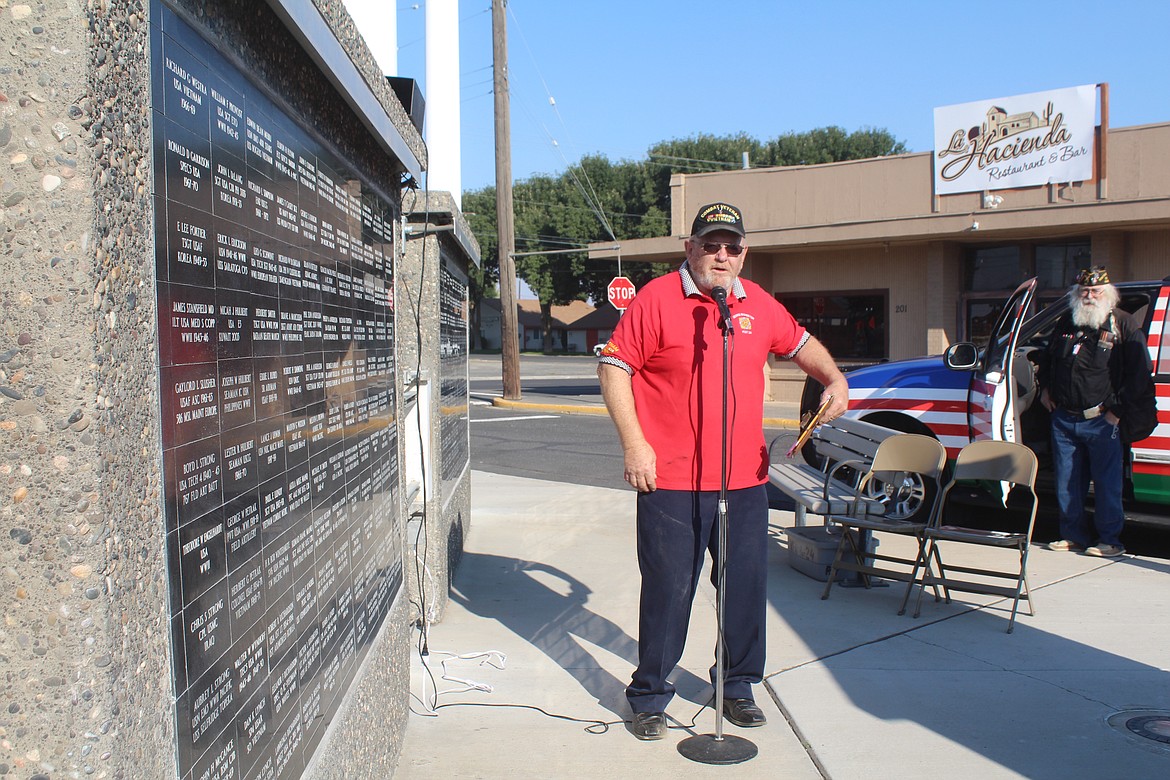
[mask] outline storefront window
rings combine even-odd
[[[857,292],[789,293],[775,295],[802,325],[828,348],[835,358],[872,361],[884,359],[888,355],[887,340],[887,290],[870,290]]]
[[[1012,291],[1023,279],[1021,275],[1020,250],[1018,246],[979,248],[974,250],[968,260],[966,290],[975,292],[988,291]]]
[[[962,339],[985,345],[1006,297],[1023,281],[1034,276],[1038,279],[1037,291],[1032,305],[1037,312],[1062,296],[1079,270],[1090,265],[1090,239],[1076,238],[1064,242],[1040,244],[1024,243],[1009,246],[975,247],[968,250],[964,265],[964,287],[962,295]]]
[[[1003,300],[976,299],[968,301],[966,309],[967,335],[966,339],[980,346],[984,346],[988,343],[994,325],[1002,310]]]
[[[1037,245],[1035,249],[1035,274],[1038,279],[1038,290],[1049,290],[1063,292],[1073,281],[1078,271],[1091,265],[1090,241],[1085,240],[1068,243]]]

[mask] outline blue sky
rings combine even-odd
[[[509,0],[508,11],[513,177],[518,180],[539,173],[556,174],[585,154],[602,153],[612,161],[641,159],[654,142],[706,133],[724,136],[742,131],[761,140],[832,124],[851,131],[866,127],[886,128],[912,151],[929,151],[933,142],[934,107],[1099,82],[1110,83],[1110,127],[1170,121],[1170,3],[1165,0],[1116,0],[1109,2],[952,3],[921,0],[801,0],[706,0]],[[467,191],[494,184],[491,18],[490,0],[460,0],[461,62],[462,185]],[[425,97],[424,4],[398,1],[399,74],[420,80]]]

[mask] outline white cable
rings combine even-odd
[[[502,651],[492,650],[460,654],[442,650],[431,650],[429,655],[446,656],[440,663],[442,670],[440,679],[463,686],[459,688],[436,689],[434,699],[437,703],[439,697],[443,695],[479,691],[487,693],[493,693],[495,689],[492,685],[452,675],[448,672],[447,664],[454,661],[480,659],[479,666],[487,665],[500,670],[506,669],[506,655]],[[423,698],[416,697],[428,707],[428,714],[434,711]],[[424,679],[424,690],[426,684]]]
[[[431,654],[438,654],[448,656],[455,660],[473,660],[477,658],[484,658],[479,665],[489,665],[501,670],[506,668],[506,654],[501,651],[495,650],[480,651],[466,654],[457,654],[450,651],[440,650],[433,650]]]

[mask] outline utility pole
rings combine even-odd
[[[494,123],[495,131],[496,199],[498,231],[499,279],[501,309],[503,398],[515,401],[521,397],[520,386],[518,332],[514,251],[514,225],[510,147],[510,116],[507,59],[505,0],[492,0]]]

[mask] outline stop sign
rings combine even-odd
[[[613,278],[607,286],[607,294],[608,300],[616,309],[624,311],[629,305],[635,296],[636,292],[634,284],[626,277],[618,276]]]

